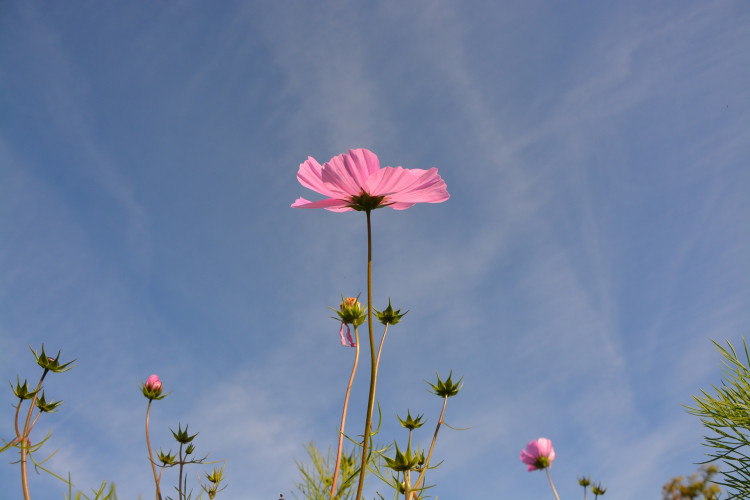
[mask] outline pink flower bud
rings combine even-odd
[[[347,298],[343,300],[342,304],[340,306],[341,311],[345,311],[346,309],[350,309],[354,307],[355,305],[359,305],[358,302],[357,298],[353,297],[347,297]]]
[[[157,375],[153,374],[147,380],[145,384],[146,389],[150,391],[158,394],[161,390],[162,385],[160,380]]]

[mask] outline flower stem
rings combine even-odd
[[[372,317],[372,247],[371,224],[371,217],[370,210],[366,210],[367,226],[368,255],[367,262],[367,304],[368,310],[367,314],[369,339],[371,359],[371,365],[370,382],[368,402],[362,448],[362,456],[359,481],[355,500],[362,498],[362,493],[368,457],[368,448],[371,435],[372,416],[375,397],[375,389],[377,374],[377,363],[375,351]]]
[[[183,500],[183,490],[182,492],[183,483],[182,479],[183,475],[183,469],[185,462],[182,454],[183,444],[181,441],[179,451],[179,475],[178,496],[179,500]]]
[[[385,327],[384,332],[382,336],[377,355],[376,362],[376,366],[379,366],[380,359],[384,342],[388,329],[389,324],[386,324]]]
[[[145,429],[147,445],[149,456],[149,460],[152,466],[152,469],[154,476],[156,488],[156,500],[161,500],[159,481],[160,477],[157,475],[155,463],[153,459],[153,455],[151,446],[150,442],[149,431],[149,420],[151,404],[153,400],[149,399],[146,416]]]
[[[429,451],[421,472],[419,476],[412,489],[413,491],[418,492],[427,470],[429,465],[432,453],[433,453],[439,430],[443,422],[443,419],[448,399],[447,395],[444,399],[442,408],[436,427],[430,447]],[[406,500],[412,500],[407,498]]]
[[[346,391],[344,404],[342,414],[338,443],[337,455],[335,467],[333,475],[330,499],[333,500],[336,496],[336,492],[342,452],[345,426],[348,409],[348,405],[351,389],[358,364],[360,345],[357,325],[355,325],[354,328],[356,346],[355,347],[355,357],[353,366]]]
[[[556,499],[560,500],[558,494],[551,478],[551,476],[549,472],[549,467],[545,468],[546,473],[551,487]]]
[[[28,485],[27,460],[27,456],[31,445],[29,437],[31,430],[36,422],[36,418],[32,424],[31,417],[40,391],[45,377],[49,370],[45,368],[37,386],[35,394],[31,401],[24,425],[23,433],[20,437],[21,451],[21,462],[22,489],[24,497],[24,500],[30,500],[30,493]],[[19,410],[21,403],[19,400]]]

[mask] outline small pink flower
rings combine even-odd
[[[549,467],[556,456],[550,440],[546,438],[540,438],[527,444],[526,449],[521,451],[520,460],[524,463],[528,465],[527,471],[540,470]]]
[[[158,395],[161,391],[162,385],[160,380],[157,375],[153,374],[147,380],[145,384],[145,388],[149,391]]]
[[[446,185],[434,167],[428,170],[386,166],[382,168],[376,155],[367,149],[362,148],[350,150],[347,154],[338,155],[321,166],[312,156],[301,164],[296,178],[304,186],[329,198],[313,202],[299,197],[291,206],[297,208],[325,208],[331,211],[340,212],[355,210],[370,210],[386,206],[400,211],[421,202],[430,203],[439,203],[449,199]]]

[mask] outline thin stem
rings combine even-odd
[[[551,487],[556,499],[560,500],[558,494],[551,478],[551,476],[549,472],[549,467],[545,468],[546,473]]]
[[[411,494],[412,490],[410,482],[411,476],[411,472],[410,470],[406,470],[405,472],[404,470],[404,499],[407,500],[411,497]]]
[[[376,366],[380,367],[379,366],[380,359],[385,338],[388,330],[389,324],[386,324],[385,327],[384,332],[382,337],[377,355],[376,362]]]
[[[362,449],[362,456],[359,481],[355,500],[362,498],[362,493],[368,457],[368,448],[371,435],[372,416],[375,397],[375,387],[377,375],[377,363],[375,351],[372,316],[372,248],[371,219],[370,210],[366,210],[367,226],[368,253],[367,264],[367,304],[368,310],[367,314],[371,361],[370,385]]]
[[[24,426],[23,433],[20,437],[21,439],[21,465],[22,487],[24,498],[24,500],[30,500],[30,494],[28,484],[27,461],[28,450],[31,448],[29,436],[34,424],[31,423],[31,419],[37,398],[45,377],[49,369],[45,369],[36,388],[36,392],[31,401]],[[34,423],[37,422],[35,418]]]
[[[151,447],[149,433],[149,424],[150,410],[153,399],[149,399],[146,416],[145,429],[147,445],[149,456],[149,460],[151,464],[156,486],[156,500],[161,500],[160,488],[159,484],[160,476],[161,475],[157,476],[156,468]]]
[[[353,366],[346,390],[339,435],[336,462],[333,477],[330,498],[332,500],[335,498],[336,494],[337,484],[343,446],[344,433],[347,413],[348,413],[348,405],[351,389],[358,364],[360,345],[357,325],[354,326],[355,340],[355,356]]]
[[[429,451],[421,472],[417,480],[414,485],[413,490],[418,491],[424,478],[430,462],[431,456],[433,452],[439,431],[442,424],[448,398],[446,395],[444,399],[442,408],[436,427],[430,447]]]
[[[179,477],[178,498],[181,500],[183,499],[182,482],[184,462],[182,454],[183,443],[180,443],[179,454],[180,467],[179,468]]]
[[[32,422],[29,428],[29,434],[35,425],[38,419],[41,415],[43,412],[42,413],[41,409]]]
[[[19,401],[18,405],[16,409],[15,420],[15,429],[17,438],[21,439],[21,435],[18,424],[18,418],[20,413],[20,409],[23,401],[23,399],[19,399]]]

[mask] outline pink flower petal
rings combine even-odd
[[[367,192],[386,196],[389,201],[415,204],[420,202],[435,203],[446,201],[450,197],[447,191],[445,181],[438,175],[436,167],[428,170],[416,169],[405,169],[401,167],[386,167],[373,174],[368,180],[366,188]]]
[[[379,170],[379,161],[375,154],[365,149],[354,149],[345,154],[337,155],[322,167],[322,179],[329,189],[343,193],[349,197],[361,195],[368,178]]]
[[[323,168],[313,157],[309,157],[306,161],[301,164],[297,176],[298,181],[305,187],[329,197],[336,198],[346,196],[346,193],[339,190],[332,190],[322,179],[322,172]]]
[[[334,211],[351,211],[352,209],[348,207],[348,202],[342,200],[330,198],[317,201],[309,201],[300,197],[290,206],[294,208],[325,208]]]
[[[348,324],[345,324],[342,320],[340,331],[341,345],[351,347],[357,347],[353,340],[350,332],[350,328]],[[346,337],[344,334],[344,329],[346,326]]]

